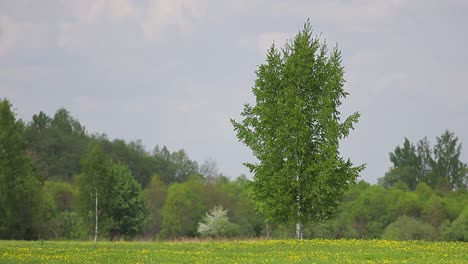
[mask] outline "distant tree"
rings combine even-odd
[[[153,151],[153,158],[160,159],[165,162],[161,172],[161,178],[166,184],[170,184],[176,182],[183,182],[187,180],[191,175],[199,173],[199,168],[197,162],[190,159],[186,152],[182,149],[171,153],[165,145],[161,150],[157,145]]]
[[[410,190],[414,190],[420,181],[421,182],[423,180],[421,168],[422,168],[422,159],[418,154],[415,146],[406,138],[405,139],[402,147],[397,146],[394,151],[389,154],[390,160],[393,164],[393,167],[387,172],[383,178],[379,179],[379,184],[387,188],[394,186],[398,181],[402,182],[406,184]]]
[[[24,137],[24,123],[20,120],[16,120],[11,104],[6,98],[0,101],[0,239],[37,239],[39,234],[39,227],[43,220],[41,209],[43,198],[40,182],[34,170],[30,159],[26,151],[27,146]]]
[[[176,182],[182,182],[186,180],[190,175],[199,173],[198,172],[198,165],[196,161],[191,161],[185,151],[182,148],[181,150],[174,152],[172,152],[169,159],[175,165],[175,169],[174,178]]]
[[[202,201],[202,188],[201,179],[192,178],[185,182],[172,184],[168,189],[167,197],[162,212],[162,224],[160,238],[167,238],[188,237],[196,235],[197,225],[203,214],[205,207]]]
[[[59,108],[52,119],[42,111],[33,116],[32,120],[26,128],[25,136],[28,147],[28,151],[31,155],[34,165],[41,176],[45,179],[64,180],[70,182],[72,181],[72,177],[80,172],[80,161],[85,152],[88,141],[88,137],[84,127],[74,118],[70,114],[65,108]]]
[[[260,163],[246,165],[254,174],[253,184],[254,198],[267,218],[279,222],[296,222],[296,238],[302,238],[302,227],[305,222],[321,220],[332,215],[343,193],[347,190],[350,183],[354,182],[363,166],[354,167],[350,161],[345,161],[339,155],[339,141],[345,138],[358,120],[359,113],[352,114],[344,122],[340,122],[341,116],[338,108],[348,93],[343,89],[344,82],[340,51],[336,47],[329,53],[325,42],[313,37],[310,23],[306,22],[303,29],[279,52],[274,45],[268,50],[266,64],[259,66],[253,91],[257,103],[253,106],[246,104],[242,113],[243,120],[239,122],[231,120],[239,140],[246,144]]]
[[[433,163],[434,163],[433,156],[433,151],[431,148],[430,143],[426,137],[422,138],[424,139],[419,140],[416,147],[416,151],[418,158],[418,165],[420,166],[418,169],[418,182],[421,183],[426,183],[431,186],[433,180],[431,176]]]
[[[49,170],[50,176],[59,179],[64,179],[71,182],[73,176],[80,172],[80,162],[85,153],[87,144],[88,143],[85,129],[78,120],[71,116],[70,112],[64,108],[60,108],[55,114],[51,121],[51,126],[48,132],[50,137],[48,141],[49,144],[47,153],[49,162]]]
[[[99,227],[101,217],[104,213],[103,207],[105,209],[106,201],[105,196],[109,193],[108,178],[110,165],[110,161],[104,154],[99,145],[94,143],[89,146],[87,152],[82,161],[82,173],[78,179],[81,206],[82,212],[93,231],[94,237],[94,241],[98,241]]]
[[[144,191],[144,196],[149,208],[149,222],[146,228],[145,233],[145,237],[148,237],[154,239],[161,230],[162,226],[162,210],[166,200],[167,194],[167,188],[166,184],[162,181],[158,175],[152,176],[149,184]]]
[[[146,222],[148,211],[141,192],[141,187],[132,175],[128,167],[120,162],[116,163],[106,157],[101,148],[97,143],[91,144],[87,153],[82,162],[82,174],[79,178],[80,197],[83,214],[88,217],[88,222],[94,230],[94,240],[97,241],[99,232],[106,235],[112,240],[124,236],[127,238],[131,238],[142,231]]]
[[[384,177],[379,179],[378,183],[387,188],[394,186],[399,182],[403,182],[408,186],[410,190],[414,190],[419,183],[426,183],[433,188],[438,189],[442,189],[446,191],[462,189],[466,189],[468,181],[468,166],[460,160],[462,146],[458,141],[453,132],[445,131],[441,136],[436,138],[436,144],[432,150],[426,137],[418,142],[416,147],[406,138],[402,147],[398,146],[395,148],[394,152],[390,153],[390,160],[393,164],[392,168],[386,173]]]
[[[109,140],[106,135],[93,135],[93,139],[99,142],[105,154],[113,160],[117,162],[121,162],[129,168],[133,176],[143,187],[147,186],[149,183],[151,175],[158,172],[163,168],[159,160],[155,160],[144,148],[144,146],[141,140],[127,142],[122,139],[116,139],[112,141]]]
[[[459,160],[460,158],[462,146],[458,141],[458,137],[455,136],[454,133],[447,130],[441,136],[436,138],[436,144],[434,147],[434,164],[432,172],[437,179],[436,184],[443,189],[448,190],[464,189],[465,187],[464,182],[465,172],[467,165]]]
[[[38,114],[33,115],[32,120],[25,128],[25,138],[32,161],[38,173],[42,179],[47,179],[50,175],[49,171],[50,163],[49,165],[50,160],[48,160],[50,139],[49,132],[50,127],[51,123],[51,118],[42,111]]]
[[[109,238],[113,240],[122,236],[126,238],[132,238],[141,232],[145,226],[148,214],[148,209],[142,195],[142,193],[140,185],[131,174],[131,172],[128,167],[121,163],[112,163],[110,170],[110,181],[107,189],[108,195],[107,207],[103,209],[108,217],[109,227],[108,225]]]
[[[223,175],[219,172],[217,164],[215,160],[213,159],[207,159],[200,167],[200,174],[204,176],[208,181],[214,182],[218,177],[222,176]]]

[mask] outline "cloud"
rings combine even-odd
[[[331,0],[329,1],[299,1],[292,5],[288,2],[282,2],[272,5],[273,13],[294,17],[309,18],[315,23],[334,25],[342,30],[344,29],[356,32],[369,32],[377,30],[380,24],[390,21],[396,15],[398,10],[404,5],[404,1],[372,0],[355,0],[345,1]]]
[[[18,34],[20,33],[21,29],[21,25],[17,22],[7,16],[0,16],[0,56],[3,56],[7,54],[10,50],[14,48],[18,39]]]
[[[85,32],[92,28],[97,24],[107,21],[114,25],[127,22],[138,25],[146,40],[156,40],[161,39],[163,35],[174,29],[184,32],[189,32],[193,30],[194,24],[204,16],[208,6],[206,1],[164,0],[151,0],[144,2],[135,2],[127,0],[84,0],[80,1],[75,1],[71,3],[72,12],[76,21],[62,23],[61,28],[61,35],[59,38],[59,43],[61,47],[74,42],[73,36],[72,32],[77,28],[86,28]],[[75,37],[80,41],[83,37],[77,34]]]
[[[184,32],[193,30],[193,24],[204,16],[207,10],[207,3],[203,1],[171,0],[152,0],[149,5],[148,10],[142,23],[142,27],[147,38],[151,39],[160,37],[160,34],[172,27],[174,27]]]
[[[14,18],[14,16],[4,15],[0,15],[0,56],[13,56],[17,55],[26,56],[41,53],[37,51],[41,51],[50,46],[50,33],[51,29],[40,23],[36,23],[32,21],[28,21]]]
[[[270,48],[273,43],[278,48],[283,47],[286,42],[295,35],[291,32],[264,32],[257,35],[244,35],[239,37],[236,41],[236,46],[245,49],[254,50],[262,54],[266,54],[267,50]]]

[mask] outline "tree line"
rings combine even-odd
[[[224,208],[225,223],[229,225],[221,235],[227,237],[270,237],[277,238],[294,237],[294,224],[272,222],[261,213],[261,209],[252,197],[252,183],[244,176],[230,179],[220,174],[214,161],[207,161],[200,165],[189,158],[183,150],[170,152],[166,147],[155,147],[151,153],[146,151],[141,141],[126,142],[120,139],[111,140],[103,134],[89,134],[83,125],[64,108],[58,109],[52,118],[41,112],[33,116],[31,122],[25,123],[17,118],[8,99],[2,99],[0,106],[0,239],[73,239],[77,240],[162,239],[172,239],[201,236],[199,227],[205,218],[207,212],[214,208]],[[412,160],[415,156],[410,143],[406,140],[402,147],[398,147],[389,156],[394,165],[376,186],[362,181],[352,185],[344,194],[335,216],[330,219],[303,225],[305,238],[387,238],[391,239],[468,240],[468,218],[466,182],[466,165],[458,160],[459,168],[465,172],[463,179],[444,176],[431,176],[430,180],[419,180],[413,186],[414,179],[429,179],[406,171],[418,171],[419,162],[411,163],[402,160]],[[458,157],[462,147],[452,132],[445,132],[431,152],[447,149],[443,142],[456,142],[454,149],[459,151],[449,157]],[[443,164],[441,152],[437,151],[433,164]],[[435,167],[431,167],[429,175],[434,175]],[[445,135],[451,135],[449,140],[441,140]],[[462,172],[452,173],[449,175],[462,175]]]
[[[146,239],[187,237],[197,235],[196,226],[206,211],[219,204],[229,209],[229,216],[238,223],[233,234],[245,236],[259,236],[261,231],[261,221],[249,197],[246,177],[241,177],[233,181],[219,173],[215,160],[208,160],[200,165],[189,157],[183,149],[171,152],[166,146],[157,146],[149,153],[140,140],[127,142],[121,139],[110,140],[105,134],[89,134],[83,125],[64,108],[58,109],[52,117],[41,111],[33,116],[31,121],[27,123],[17,119],[10,102],[6,99],[1,99],[0,107],[0,239],[130,239],[135,238]]]
[[[467,189],[468,185],[468,165],[460,160],[462,145],[458,140],[454,133],[447,130],[440,136],[436,138],[436,144],[431,148],[430,143],[426,137],[418,141],[415,145],[406,138],[402,146],[397,146],[394,151],[390,154],[390,160],[394,166],[383,177],[379,179],[379,184],[387,187],[391,187],[399,182],[405,183],[411,190],[415,190],[416,186],[420,183],[425,183],[435,189],[452,190]]]

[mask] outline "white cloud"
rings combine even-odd
[[[15,47],[16,41],[17,43],[18,34],[21,29],[21,26],[16,22],[7,16],[0,16],[0,56],[7,55],[8,51]]]
[[[167,0],[152,0],[149,5],[148,10],[142,22],[142,27],[144,31],[145,35],[148,39],[157,38],[162,33],[170,27],[173,26],[183,31],[191,31],[193,28],[193,23],[204,16],[207,10],[207,4],[203,1]]]
[[[265,32],[257,35],[248,35],[240,36],[236,41],[237,47],[251,50],[255,50],[261,54],[266,54],[267,50],[270,48],[273,43],[279,49],[285,45],[287,41],[291,39],[295,35],[290,32]]]
[[[129,18],[136,18],[140,15],[141,11],[139,7],[135,5],[133,5],[130,1],[126,0],[111,0],[113,1],[109,1],[110,9],[112,17],[117,20],[123,20]]]
[[[91,23],[96,21],[102,18],[108,18],[114,22],[118,22],[126,19],[133,18],[133,19],[139,16],[141,11],[139,7],[135,3],[128,0],[81,0],[72,2],[72,9],[75,16],[80,22],[84,22]]]
[[[102,18],[109,19],[113,22],[120,22],[127,19],[132,20],[137,23],[143,30],[146,37],[150,39],[157,36],[171,26],[175,26],[183,31],[191,29],[193,22],[204,16],[207,8],[206,2],[202,0],[194,0],[190,1],[180,0],[150,0],[145,4],[140,4],[127,0],[84,0],[72,2],[72,6],[73,12],[80,23],[93,23]]]
[[[390,20],[396,13],[399,8],[403,5],[403,1],[373,0],[332,1],[301,1],[293,5],[286,1],[275,5],[272,5],[275,13],[296,17],[309,18],[316,23],[325,23],[338,26],[343,29],[359,32],[375,31],[379,24]]]
[[[18,20],[11,16],[4,15],[0,15],[0,56],[11,55],[15,53],[28,54],[27,52],[36,52],[48,46],[50,42],[48,37],[50,32],[48,28],[42,24],[29,21]]]

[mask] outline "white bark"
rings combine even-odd
[[[297,174],[296,178],[297,184],[297,198],[296,196],[297,202],[296,200],[297,206],[297,214],[296,233],[296,239],[302,240],[303,236],[303,226],[301,221],[302,221],[301,203],[301,199],[300,192],[301,192],[299,180],[299,176]]]
[[[298,222],[296,225],[296,239],[298,239],[302,240],[303,238],[303,226],[301,222]]]
[[[96,185],[94,183],[95,197],[95,229],[94,238],[94,242],[96,242],[98,238],[98,194]]]

